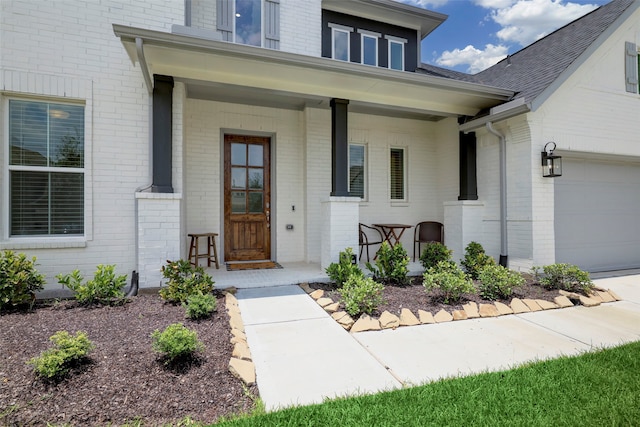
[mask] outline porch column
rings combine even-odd
[[[453,201],[444,203],[445,244],[452,252],[452,259],[459,263],[464,257],[464,253],[466,246],[472,241],[483,242],[483,220],[484,204],[479,201],[465,200],[463,201]]]
[[[476,137],[475,132],[470,132],[466,134],[460,131],[459,136],[459,195],[458,200],[478,200],[477,187],[476,162]]]
[[[152,175],[152,192],[159,193],[173,193],[172,180],[172,101],[174,82],[171,76],[154,75],[152,132],[153,132]]]
[[[332,187],[331,196],[349,196],[348,187],[348,174],[349,170],[348,159],[348,107],[349,101],[344,99],[338,99],[334,98],[330,100],[331,112],[332,165]]]

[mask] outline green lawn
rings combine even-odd
[[[510,371],[484,374],[441,381],[422,386],[373,395],[329,401],[323,404],[295,408],[228,421],[216,424],[226,426],[422,426],[428,425],[489,426],[629,426],[640,425],[640,341],[615,348],[589,353],[576,357],[568,357],[526,365]]]

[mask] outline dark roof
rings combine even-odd
[[[612,0],[611,2],[570,23],[508,57],[491,67],[473,75],[451,71],[425,64],[421,64],[417,72],[460,80],[473,82],[512,90],[516,92],[513,99],[524,98],[526,102],[530,102],[540,95],[549,86],[597,40],[599,36],[609,28],[636,0]]]

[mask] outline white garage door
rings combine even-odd
[[[555,178],[555,226],[556,262],[561,262],[574,264],[587,271],[601,271],[630,268],[640,268],[640,162],[620,162],[563,158],[563,176]]]

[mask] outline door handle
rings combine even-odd
[[[268,208],[265,213],[266,213],[266,222],[267,228],[270,228],[270,211]]]

